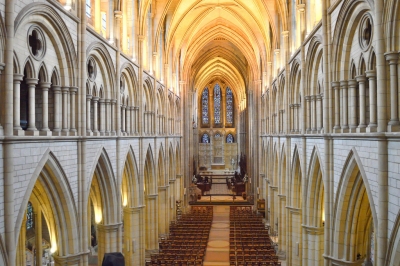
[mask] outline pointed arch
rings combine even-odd
[[[34,197],[41,205],[44,216],[46,219],[49,230],[52,249],[57,250],[56,253],[59,256],[64,256],[70,254],[74,254],[77,249],[76,240],[78,235],[77,228],[77,211],[73,194],[66,175],[55,155],[48,149],[44,153],[36,168],[33,173],[22,200],[20,209],[17,216],[15,225],[16,239],[20,239],[21,226],[26,226],[22,224],[26,211],[26,207],[31,197]]]
[[[142,205],[142,197],[140,196],[142,192],[141,189],[139,177],[139,173],[138,169],[137,162],[132,146],[129,146],[128,152],[125,157],[126,158],[122,174],[122,189],[121,187],[122,195],[122,204],[124,207],[127,206],[131,208],[134,207],[138,207]]]
[[[370,233],[372,228],[374,232],[377,232],[377,217],[372,195],[365,172],[356,150],[353,148],[348,155],[342,171],[339,184],[336,195],[335,204],[336,207],[333,213],[334,220],[333,224],[334,238],[333,255],[338,258],[348,261],[356,261],[358,252],[363,256],[367,254],[370,241]]]
[[[149,144],[146,154],[144,168],[144,177],[145,195],[153,195],[157,194],[157,184],[155,175],[154,171],[155,167],[155,164],[152,149],[150,145]]]
[[[87,195],[95,202],[97,202],[98,206],[97,212],[96,214],[98,223],[108,224],[112,224],[117,222],[117,203],[116,199],[118,194],[116,189],[116,185],[114,173],[112,167],[112,165],[107,152],[105,148],[101,148],[96,158],[96,164],[89,174],[88,178],[89,182],[88,181]]]
[[[25,62],[24,65],[24,72],[26,71],[26,75],[25,72],[24,75],[28,78],[35,78],[37,77],[33,62],[31,58],[32,57],[28,57]]]
[[[300,208],[302,205],[302,192],[301,194],[302,188],[302,175],[300,158],[299,154],[298,147],[299,146],[295,145],[292,162],[291,165],[291,178],[289,181],[289,205],[293,207]]]
[[[157,180],[158,186],[166,186],[165,166],[165,156],[163,146],[161,145],[159,152],[158,161],[157,176],[158,174]]]

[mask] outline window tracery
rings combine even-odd
[[[210,138],[208,134],[206,133],[204,133],[202,137],[202,143],[210,143]]]
[[[226,143],[234,143],[234,138],[232,134],[228,134],[226,138]]]
[[[214,118],[215,124],[221,124],[221,89],[218,83],[214,87]]]
[[[204,124],[208,124],[209,122],[209,117],[208,113],[209,105],[209,93],[208,88],[206,88],[203,90],[202,97],[202,123]]]
[[[226,89],[226,122],[230,124],[233,124],[233,95],[232,91],[228,86]]]

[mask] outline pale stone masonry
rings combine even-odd
[[[215,137],[233,136],[234,145],[224,151],[225,168],[237,167],[240,153],[247,155],[249,183],[246,191],[251,198],[266,200],[266,220],[278,240],[278,255],[289,265],[400,265],[400,65],[400,0],[228,0],[224,1],[132,0],[111,1],[89,0],[0,0],[0,265],[15,266],[26,265],[27,252],[50,252],[56,265],[86,266],[94,254],[100,262],[105,252],[123,252],[128,265],[144,265],[146,256],[158,251],[158,237],[168,234],[169,223],[176,219],[176,200],[182,200],[183,209],[189,208],[188,190],[193,172],[203,164],[210,165]],[[215,123],[213,87],[217,84],[222,88],[220,123]],[[230,88],[233,96],[233,123],[227,123],[226,88]],[[203,124],[202,92],[207,87],[210,91],[207,124]],[[199,143],[205,133],[212,139],[205,150]],[[97,255],[93,253],[91,239],[93,232],[97,241]],[[26,226],[33,219],[36,231]],[[33,213],[27,214],[28,205],[33,207]],[[46,258],[38,256],[37,263]]]

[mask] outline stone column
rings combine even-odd
[[[323,126],[322,125],[322,115],[323,110],[322,105],[322,94],[318,94],[320,95],[316,95],[316,117],[317,115],[316,122],[316,126],[317,130],[321,130]]]
[[[360,110],[359,115],[360,123],[358,127],[359,128],[359,132],[365,132],[366,124],[366,100],[365,83],[366,79],[365,76],[361,75],[359,76],[357,76],[356,79],[359,84],[359,102]]]
[[[311,106],[310,103],[311,99],[310,96],[305,96],[305,109],[306,109],[304,113],[305,113],[306,117],[304,118],[306,123],[306,132],[311,130],[311,125],[310,121],[311,116],[310,111],[311,113],[310,106]]]
[[[312,116],[311,118],[312,124],[311,122],[312,131],[316,131],[317,129],[317,104],[316,95],[312,95],[311,97],[310,95],[311,103],[311,112]]]
[[[106,121],[105,114],[105,100],[103,99],[99,99],[100,116],[100,134],[103,135],[104,135],[105,131],[105,119]]]
[[[342,111],[342,117],[341,122],[342,120],[342,125],[341,127],[343,132],[346,132],[349,127],[348,124],[348,100],[347,91],[348,81],[343,81],[345,80],[341,81],[340,82],[341,89],[342,97],[341,95],[342,101],[341,107]]]
[[[68,126],[68,100],[69,88],[67,87],[63,87],[62,90],[62,102],[63,100],[62,107],[63,111],[62,112],[62,132],[67,132],[69,131]]]
[[[397,69],[397,65],[399,57],[399,56],[398,52],[392,52],[388,53],[385,53],[386,60],[389,61],[390,69],[390,106],[391,108],[389,125],[391,126],[395,126],[399,125],[398,110],[398,88]]]
[[[126,108],[126,131],[127,135],[131,135],[129,134],[133,131],[131,131],[131,119],[132,107],[128,106]]]
[[[376,71],[374,70],[368,70],[370,71],[366,71],[366,77],[368,78],[369,84],[369,98],[370,114],[369,112],[370,117],[369,121],[368,130],[370,132],[375,132],[377,127],[377,97],[376,76]]]
[[[70,90],[70,128],[70,132],[74,135],[75,135],[77,131],[76,128],[76,93],[78,92],[78,88],[76,87],[70,87],[69,92]]]
[[[117,235],[119,229],[121,225],[122,224],[111,224],[107,225],[99,224],[97,225],[98,241],[98,265],[101,265],[105,253],[113,252],[117,252],[117,245],[116,241],[118,240]]]
[[[90,115],[91,107],[91,103],[92,95],[87,95],[86,98],[86,130],[88,135],[90,135],[92,131],[91,130],[91,119]]]
[[[23,75],[14,73],[13,77],[14,91],[13,98],[14,110],[13,114],[14,120],[13,124],[14,134],[19,135],[18,132],[22,132],[22,129],[20,123],[20,86],[21,82],[23,79]]]
[[[121,108],[122,119],[121,128],[121,132],[124,133],[126,132],[126,126],[125,122],[126,114],[126,105],[122,105]]]
[[[42,256],[43,252],[42,245],[42,213],[41,208],[40,206],[36,206],[35,219],[35,240],[36,260],[36,265],[42,265]]]
[[[111,99],[111,132],[114,136],[116,133],[116,108],[117,100],[115,99]]]
[[[51,132],[48,126],[48,120],[49,115],[48,110],[48,94],[51,83],[46,82],[42,82],[39,84],[42,91],[42,129],[40,130],[42,135],[46,135]]]
[[[124,221],[124,253],[126,265],[144,265],[145,261],[144,260],[144,248],[140,245],[143,232],[144,226],[141,222],[141,214],[144,207],[132,207],[134,208],[125,207],[123,211],[124,215],[123,217]]]
[[[358,127],[357,120],[357,107],[356,88],[357,84],[356,80],[352,80],[354,79],[348,81],[348,85],[350,94],[350,129],[353,130]]]
[[[99,133],[98,128],[98,107],[99,97],[92,97],[93,105],[93,133]]]
[[[26,79],[26,81],[28,86],[29,98],[29,116],[28,127],[27,131],[37,131],[36,125],[35,124],[36,120],[35,115],[35,88],[38,81],[38,79],[30,78]]]
[[[340,129],[340,122],[341,124],[340,117],[340,82],[332,82],[332,86],[334,90],[335,94],[335,112],[334,110],[335,116],[335,121],[334,130],[337,129],[337,130]]]
[[[109,134],[111,131],[111,100],[109,99],[105,99],[105,124],[106,134]]]
[[[54,95],[53,94],[54,106],[54,123],[53,134],[58,135],[61,130],[61,90],[60,86],[54,85],[53,84],[52,88]]]

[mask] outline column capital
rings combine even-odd
[[[316,99],[316,95],[312,95],[311,94],[310,99],[314,101]]]
[[[297,7],[298,11],[302,12],[306,12],[305,11],[306,4],[298,4]]]
[[[105,99],[104,98],[100,98],[99,101],[99,103],[105,103]]]
[[[89,100],[93,99],[92,98],[92,95],[88,95],[90,94],[86,95],[86,99]]]
[[[112,99],[109,101],[113,104],[116,104],[117,102],[117,100],[116,99]]]
[[[339,89],[340,87],[340,82],[338,81],[333,81],[335,82],[331,82],[332,87],[336,89]]]
[[[61,87],[58,85],[52,85],[52,89],[54,93],[58,94],[61,93]]]
[[[93,96],[92,99],[94,102],[98,102],[100,98],[96,96]]]
[[[14,73],[13,76],[14,83],[20,83],[23,79],[24,75],[16,73]]]
[[[122,225],[122,223],[118,223],[114,224],[106,224],[108,225],[101,224],[97,224],[97,228],[101,231],[106,232],[114,232],[118,230]]]
[[[114,10],[114,15],[116,19],[122,19],[123,15],[122,11],[116,10],[115,12]]]
[[[30,85],[36,85],[38,83],[38,79],[34,78],[27,78],[26,81],[27,84]]]
[[[351,87],[356,87],[357,85],[357,81],[354,79],[352,79],[348,81],[348,86]]]
[[[180,83],[178,84],[182,85],[186,85],[186,81],[182,80],[178,82]]]
[[[104,99],[104,100],[106,104],[110,104],[111,100],[109,99]]]
[[[275,54],[279,54],[280,53],[280,49],[275,49],[274,52]]]
[[[366,81],[366,77],[364,75],[360,75],[355,77],[357,82],[362,83],[364,83]]]
[[[348,81],[347,80],[344,80],[340,81],[340,86],[342,87],[346,87],[348,85]]]
[[[145,35],[137,35],[139,41],[143,41],[145,39]]]
[[[128,106],[126,105],[121,105],[122,108],[126,108]]]
[[[308,95],[304,97],[306,101],[310,101],[311,97],[311,96]]]
[[[72,86],[70,88],[70,92],[73,93],[77,93],[78,91],[78,87]]]
[[[283,37],[288,37],[289,33],[289,31],[282,31],[281,34]]]
[[[140,206],[138,207],[125,207],[123,208],[123,212],[126,214],[130,214],[139,213],[143,210],[141,209],[144,209],[144,206]]]
[[[49,82],[40,82],[40,84],[39,84],[41,89],[44,90],[49,90],[50,86],[51,88],[51,83]]]
[[[399,53],[395,51],[390,51],[392,52],[388,52],[384,54],[387,61],[389,61],[389,64],[396,64],[398,59],[399,59]]]
[[[62,87],[61,89],[63,93],[68,93],[69,91],[69,87]]]
[[[376,75],[376,70],[367,70],[366,72],[365,70],[366,77],[369,78],[375,78],[377,74]]]

